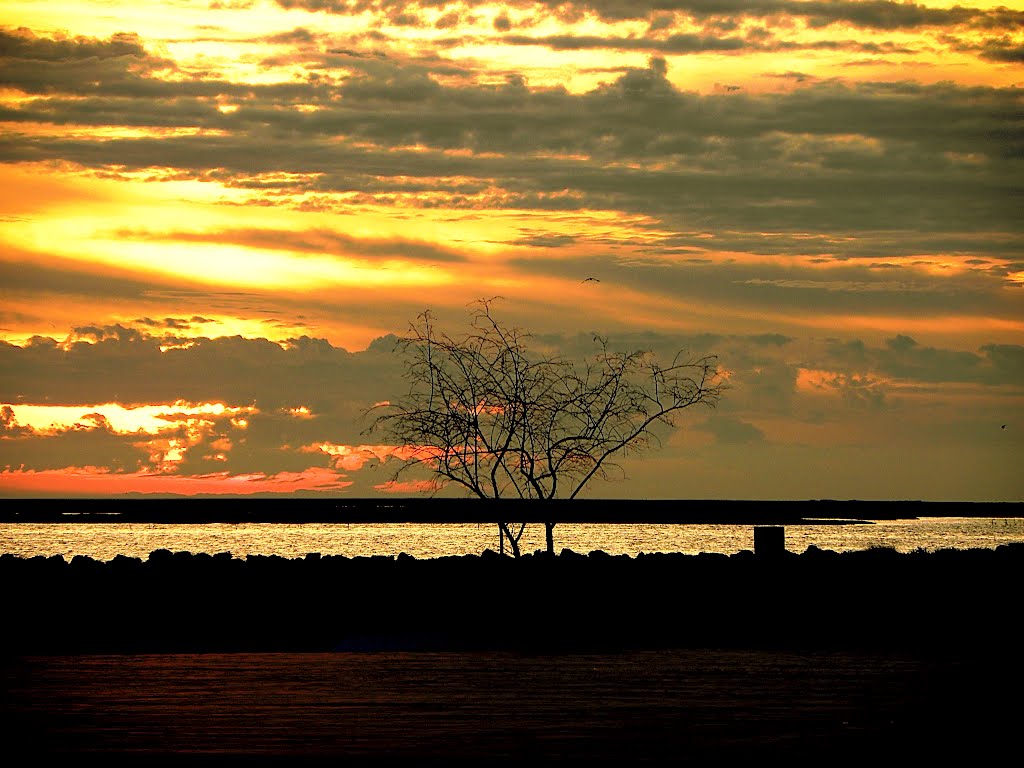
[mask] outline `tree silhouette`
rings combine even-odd
[[[594,336],[595,354],[580,360],[530,352],[527,347],[528,333],[501,323],[492,315],[492,299],[472,304],[470,330],[456,338],[436,329],[431,311],[423,311],[398,343],[405,356],[405,376],[409,384],[408,393],[399,401],[377,404],[370,430],[383,433],[390,442],[405,447],[409,458],[395,476],[415,466],[426,467],[438,487],[454,483],[480,499],[526,498],[540,503],[559,498],[575,498],[593,478],[610,479],[612,471],[622,471],[614,459],[650,448],[658,439],[654,429],[659,425],[673,426],[675,413],[695,405],[715,406],[723,390],[714,356],[687,359],[680,352],[670,364],[662,365],[651,352],[640,350],[625,353],[612,350],[606,337]],[[524,523],[499,522],[500,549],[507,539],[513,556],[519,556]],[[544,522],[547,552],[553,553],[554,520]]]

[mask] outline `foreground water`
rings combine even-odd
[[[237,654],[29,657],[0,667],[0,679],[8,695],[6,755],[83,755],[143,764],[154,756],[189,758],[277,758],[280,765],[346,762],[464,760],[472,764],[554,759],[591,764],[604,761],[676,763],[691,758],[719,763],[757,756],[831,758],[949,759],[986,764],[1014,745],[1013,709],[1000,704],[995,666],[984,660],[909,657],[895,654],[814,654],[764,651],[682,650],[678,651],[545,656],[504,653]]]
[[[156,549],[214,554],[228,551],[236,557],[275,555],[291,559],[315,553],[348,557],[407,554],[420,559],[475,554],[498,547],[496,526],[481,524],[318,524],[242,523],[236,524],[0,523],[0,552],[23,557],[62,555],[67,560],[79,554],[107,562],[118,555],[145,559]],[[865,524],[812,524],[788,526],[785,530],[786,549],[802,554],[810,545],[839,552],[888,547],[904,553],[919,550],[994,548],[1002,544],[1024,542],[1024,518],[955,518],[876,520]],[[565,548],[584,554],[598,549],[615,555],[663,552],[732,554],[753,548],[753,526],[741,525],[560,524],[555,530],[555,551]],[[527,526],[521,542],[524,553],[544,548],[543,525]]]

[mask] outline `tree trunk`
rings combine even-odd
[[[549,522],[545,524],[545,529],[547,553],[552,555],[554,554],[553,531],[556,523]]]
[[[504,554],[504,543],[506,539],[514,559],[520,557],[521,552],[518,538],[514,536],[506,523],[499,523],[499,533],[502,543],[501,550],[501,554]]]

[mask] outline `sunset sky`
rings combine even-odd
[[[1024,2],[894,2],[887,0],[525,0],[506,3],[430,0],[3,0],[0,20],[0,496],[274,493],[358,497],[417,490],[388,482],[404,451],[364,433],[366,408],[400,395],[405,384],[392,341],[426,308],[453,334],[465,329],[469,302],[496,296],[495,315],[533,333],[536,347],[576,356],[592,352],[595,332],[621,348],[717,355],[728,387],[718,408],[689,410],[659,449],[623,463],[624,479],[590,486],[590,497],[648,498],[1024,500]]]

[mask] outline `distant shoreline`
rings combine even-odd
[[[858,523],[874,520],[914,519],[928,517],[1024,518],[1024,502],[812,500],[562,500],[551,502],[435,498],[351,499],[240,497],[132,497],[100,498],[9,498],[0,512],[1,523],[90,523],[113,522],[194,524],[215,523],[473,523],[511,521],[531,523],[686,524],[785,525]]]

